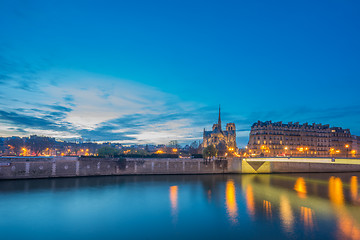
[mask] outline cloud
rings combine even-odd
[[[40,118],[26,115],[13,112],[8,112],[0,110],[0,120],[4,122],[18,126],[29,128],[44,129],[56,130],[61,131],[69,131],[68,127],[65,126],[60,124],[56,124],[56,123],[50,120],[44,118]]]
[[[23,63],[5,61],[0,55],[0,67],[4,67],[0,72],[0,79],[6,79],[1,89],[1,102],[0,121],[5,124],[0,130],[0,134],[39,134],[55,136],[59,138],[68,138],[81,137],[98,141],[115,141],[127,143],[166,143],[171,140],[178,140],[183,143],[202,139],[202,128],[210,129],[217,120],[218,111],[217,106],[209,106],[196,102],[184,101],[175,96],[150,86],[123,79],[111,77],[85,72],[77,72],[61,69],[42,70],[40,64],[37,68]],[[360,109],[358,105],[341,108],[294,107],[290,109],[279,109],[264,111],[240,112],[236,109],[234,110],[222,111],[223,122],[236,122],[239,145],[246,144],[251,125],[258,120],[289,121],[316,121],[324,123],[336,124],[339,120],[356,116],[360,116]]]
[[[0,84],[5,85],[9,85],[13,88],[20,89],[26,91],[39,91],[38,81],[37,77],[40,72],[50,67],[49,62],[45,59],[41,59],[33,60],[31,64],[26,60],[18,56],[12,56],[7,52],[3,49],[0,49]]]
[[[196,103],[180,101],[177,97],[163,92],[153,87],[126,80],[87,73],[71,72],[58,70],[50,72],[37,73],[36,76],[38,89],[34,89],[27,91],[14,85],[6,86],[5,96],[11,104],[3,104],[3,108],[0,114],[0,121],[6,122],[7,126],[6,132],[13,130],[14,132],[32,134],[37,133],[50,134],[64,138],[77,136],[98,141],[115,141],[133,143],[166,143],[171,140],[189,140],[201,138],[201,124],[207,115],[206,111],[201,110],[202,106]],[[54,76],[61,76],[61,80],[53,85]],[[14,131],[15,126],[24,130],[22,131]]]
[[[74,96],[69,94],[67,96],[66,94],[63,98],[63,100],[66,102],[64,103],[70,104],[68,105],[75,107],[73,106],[77,106],[74,104]]]
[[[67,112],[66,113],[73,111],[72,110],[71,108],[59,105],[44,105],[46,106],[57,111],[63,112]]]

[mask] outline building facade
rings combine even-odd
[[[203,140],[202,147],[205,148],[211,145],[215,146],[218,151],[218,155],[220,156],[224,156],[229,152],[236,152],[237,148],[236,143],[236,132],[235,123],[227,123],[226,126],[226,130],[222,130],[221,121],[221,115],[220,106],[219,108],[219,112],[218,123],[213,124],[212,131],[206,131],[204,127],[203,138]]]
[[[343,129],[340,127],[330,127],[329,125],[315,124],[316,123],[310,124],[306,123],[302,124],[289,122],[290,123],[274,122],[268,121],[264,122],[258,121],[252,125],[247,150],[247,154],[251,156],[306,156],[329,157],[354,157],[358,154],[359,137],[355,136],[352,136],[349,129]]]

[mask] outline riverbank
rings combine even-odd
[[[228,172],[228,161],[224,160],[205,161],[201,159],[159,158],[151,158],[153,159],[141,158],[136,159],[134,158],[125,159],[119,158],[88,158],[84,159],[76,157],[55,157],[43,158],[26,157],[22,158],[0,158],[0,179],[48,178],[61,177],[93,176],[120,175],[140,175],[163,174],[219,174]]]
[[[283,173],[332,172],[360,172],[360,159],[343,159],[321,158],[232,158],[225,160],[216,160],[206,161],[202,159],[168,158],[129,158],[125,159],[121,158],[90,158],[66,157],[2,157],[0,160],[0,179],[17,179],[40,178],[72,177],[89,176],[126,175],[186,174],[222,174],[231,173],[235,174],[252,173]]]

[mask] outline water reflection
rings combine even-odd
[[[284,194],[280,196],[280,216],[284,230],[287,232],[292,232],[293,230],[294,219],[294,215],[288,197]]]
[[[171,186],[169,190],[170,191],[170,195],[171,211],[172,215],[174,219],[172,220],[176,221],[177,217],[178,209],[178,186]]]
[[[341,179],[338,177],[331,176],[329,180],[328,189],[329,187],[329,198],[332,203],[336,205],[343,205],[344,203],[343,185]]]
[[[344,192],[343,185],[341,178],[332,176],[329,180],[329,198],[333,205],[334,210],[337,217],[337,235],[339,239],[360,239],[360,233],[359,222],[354,218],[346,207],[345,202]],[[350,179],[350,197],[354,203],[355,200],[356,202],[358,189],[357,182],[357,177],[353,175]]]
[[[250,216],[253,217],[255,214],[255,204],[253,190],[251,185],[248,185],[246,188],[246,199],[247,209]]]
[[[355,206],[359,204],[358,187],[358,176],[352,176],[348,174],[331,175],[327,174],[310,174],[305,177],[298,174],[291,175],[272,175],[269,182],[269,176],[258,175],[252,178],[243,176],[243,189],[246,202],[247,214],[256,220],[261,217],[272,222],[279,222],[284,232],[293,234],[287,236],[293,236],[301,231],[305,234],[311,234],[311,237],[320,232],[324,233],[325,229],[318,229],[319,223],[323,223],[333,219],[335,224],[333,228],[327,230],[330,238],[336,237],[338,239],[360,239],[360,208]],[[256,215],[257,211],[255,210],[262,205],[263,212],[262,216]],[[347,180],[349,184],[345,184],[343,178]],[[346,196],[351,200],[346,202]],[[293,180],[292,188],[290,185]],[[278,220],[275,218],[279,216]]]
[[[295,191],[297,191],[299,197],[302,198],[306,198],[307,191],[306,188],[306,184],[304,178],[300,177],[296,180],[296,182],[294,188]]]
[[[304,225],[305,231],[313,231],[314,227],[314,212],[311,208],[305,207],[301,207],[301,221]]]
[[[237,211],[238,211],[236,199],[236,193],[234,181],[233,179],[229,179],[226,184],[226,194],[225,199],[226,197],[226,206],[228,215],[232,223],[237,223]]]
[[[349,217],[349,215],[340,213],[340,214],[338,217],[338,231],[337,233],[338,239],[360,239],[360,232],[359,225],[353,218]]]
[[[207,198],[209,203],[211,202],[211,190],[208,190],[207,194]]]
[[[357,176],[352,176],[350,180],[350,186],[351,198],[354,204],[355,203],[358,201],[358,180]]]
[[[263,200],[263,208],[266,218],[270,220],[272,219],[272,207],[270,202],[266,200]]]
[[[181,239],[171,234],[174,229],[181,234],[182,239],[197,236],[219,238],[223,237],[237,238],[246,231],[252,233],[254,239],[263,238],[283,239],[284,237],[300,239],[310,238],[321,239],[360,239],[360,211],[359,182],[360,174],[286,174],[232,175],[182,176],[143,176],[83,178],[19,181],[0,181],[0,213],[4,216],[0,221],[0,231],[16,234],[13,228],[21,228],[34,221],[34,226],[41,226],[41,222],[52,232],[56,232],[67,227],[66,223],[73,218],[77,229],[87,229],[91,226],[99,226],[96,220],[100,217],[105,220],[103,226],[113,226],[114,234],[120,233],[129,238],[138,231],[129,231],[136,226],[143,226],[145,232],[157,233],[158,226],[164,226],[161,231],[164,239]],[[53,214],[39,216],[40,211],[31,211],[21,206],[39,206],[39,197],[45,213],[54,212]],[[143,239],[148,237],[136,235],[136,239]],[[118,222],[124,224],[119,232]],[[93,235],[100,239],[101,234]],[[86,204],[89,199],[94,202]],[[24,239],[15,236],[13,239]],[[180,210],[182,218],[178,218]],[[80,238],[87,238],[83,236],[76,235]],[[52,225],[46,225],[47,221]]]

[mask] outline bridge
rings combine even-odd
[[[234,159],[230,161],[229,168],[229,172],[236,173],[293,173],[300,172],[304,173],[311,172],[355,172],[360,171],[360,159],[348,158],[310,158],[288,157],[263,157],[261,158],[250,158]]]

